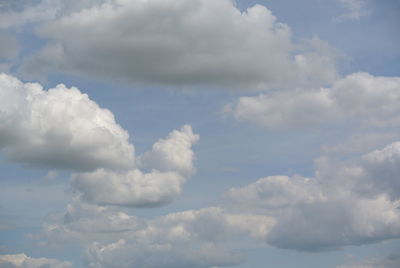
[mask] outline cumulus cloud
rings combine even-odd
[[[180,193],[186,178],[194,173],[195,169],[193,165],[194,154],[190,147],[198,141],[199,135],[193,133],[192,128],[188,125],[183,126],[181,130],[173,130],[166,139],[160,140],[154,144],[152,150],[140,156],[136,167],[134,156],[134,146],[128,142],[129,134],[117,124],[112,113],[108,110],[101,108],[85,94],[81,93],[77,88],[67,88],[63,85],[59,85],[55,88],[44,90],[41,85],[34,83],[24,83],[9,75],[0,74],[0,147],[8,158],[14,161],[34,166],[56,169],[69,169],[80,172],[74,174],[71,179],[72,186],[81,193],[85,200],[102,205],[147,206],[155,206],[167,203]],[[142,172],[138,167],[149,171]]]
[[[334,82],[331,88],[321,88],[317,90],[296,90],[276,92],[252,97],[242,97],[235,103],[225,107],[225,111],[233,114],[236,119],[250,121],[271,128],[286,128],[304,126],[311,126],[334,121],[359,121],[363,124],[377,127],[398,126],[400,122],[399,114],[400,110],[399,100],[400,98],[400,77],[378,77],[365,73],[355,73]]]
[[[371,243],[400,237],[400,214],[399,209],[400,203],[397,170],[398,144],[394,143],[381,150],[374,151],[363,156],[357,161],[337,163],[324,159],[318,159],[317,168],[314,178],[307,178],[299,176],[272,176],[261,179],[245,187],[232,189],[226,193],[226,205],[232,209],[242,211],[250,211],[259,215],[269,216],[275,218],[275,224],[264,238],[266,242],[277,247],[310,251],[326,250],[333,249],[348,245],[355,245]]]
[[[199,140],[199,135],[193,133],[192,128],[188,125],[184,125],[181,130],[173,130],[166,139],[162,139],[153,145],[152,151],[145,153],[139,157],[137,167],[150,169],[150,172],[143,172],[138,168],[126,170],[119,170],[100,169],[90,172],[74,174],[71,179],[72,186],[81,193],[83,198],[90,202],[102,205],[116,205],[140,207],[149,207],[162,205],[169,202],[175,197],[181,193],[186,178],[194,172],[193,160],[194,154],[190,147]]]
[[[194,154],[190,147],[199,140],[199,135],[193,133],[192,128],[188,125],[184,125],[180,131],[176,130],[172,131],[166,139],[161,139],[152,146],[152,150],[143,154],[137,158],[137,166],[143,168],[151,169],[152,168],[161,171],[175,171],[185,176],[193,174],[195,170],[193,163]]]
[[[89,266],[97,267],[132,266],[161,267],[203,267],[239,264],[242,258],[229,248],[229,243],[238,239],[252,238],[280,248],[308,251],[332,250],[351,245],[359,245],[379,242],[384,240],[400,238],[400,188],[398,188],[398,143],[393,143],[381,149],[366,154],[357,159],[338,162],[325,157],[317,159],[315,177],[289,176],[268,176],[241,188],[232,188],[225,193],[219,206],[173,213],[151,219],[139,219],[118,210],[86,204],[85,200],[77,199],[77,203],[71,205],[62,217],[55,218],[55,222],[45,225],[42,233],[47,239],[62,243],[66,241],[83,241],[87,245],[86,260]],[[87,226],[94,226],[89,231]]]
[[[4,268],[40,268],[44,267],[53,268],[72,268],[72,264],[70,262],[62,261],[56,259],[40,258],[34,258],[30,257],[25,254],[16,254],[12,255],[0,255],[0,266]]]
[[[71,180],[72,186],[83,194],[83,198],[91,202],[102,205],[117,205],[143,207],[156,206],[168,203],[182,191],[182,187],[185,179],[176,172],[161,172],[154,170],[149,173],[144,173],[137,169],[129,171],[115,171],[100,169],[90,173],[80,173],[73,176]]]
[[[45,48],[25,61],[22,70],[25,75],[33,76],[56,70],[73,73],[91,75],[103,79],[120,80],[136,84],[169,85],[205,85],[223,87],[257,87],[286,86],[296,84],[317,84],[329,82],[335,77],[335,57],[326,44],[317,38],[303,44],[294,44],[291,40],[291,34],[288,26],[279,22],[266,7],[257,4],[242,13],[231,0],[216,1],[210,0],[180,1],[151,0],[141,1],[114,0],[96,4],[91,7],[63,16],[40,28],[39,35],[51,41]]]
[[[101,167],[115,169],[127,168],[131,167],[134,161],[134,147],[128,142],[129,134],[117,124],[113,115],[109,110],[101,108],[85,94],[81,93],[77,88],[67,88],[61,84],[54,88],[45,91],[39,83],[24,83],[10,75],[0,73],[0,147],[9,159],[33,166],[79,170],[91,170]]]
[[[75,197],[71,203],[67,205],[66,213],[54,213],[49,215],[47,221],[43,226],[42,231],[39,235],[34,236],[48,245],[55,245],[69,243],[90,243],[91,241],[108,242],[115,239],[116,236],[129,232],[142,229],[146,227],[146,222],[134,216],[129,215],[122,211],[115,208],[104,206],[99,206],[87,203],[79,198]]]
[[[45,225],[42,234],[46,239],[55,243],[75,242],[82,241],[87,245],[86,258],[87,267],[197,267],[228,266],[240,263],[243,258],[239,253],[229,249],[224,243],[229,239],[245,236],[251,236],[257,238],[268,232],[274,221],[265,216],[248,213],[231,213],[220,207],[211,207],[198,210],[191,210],[170,214],[152,219],[140,220],[114,209],[102,207],[97,209],[91,205],[81,204],[82,200],[75,200],[75,202],[62,217],[55,217],[53,223]]]

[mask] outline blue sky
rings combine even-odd
[[[219,267],[257,268],[266,267],[391,268],[400,267],[400,169],[400,105],[399,1],[357,0],[301,1],[277,0],[147,0],[139,1],[117,0],[64,1],[56,0],[6,1],[0,1],[0,165],[0,267],[91,267],[95,268],[134,267],[214,268]]]

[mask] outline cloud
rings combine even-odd
[[[338,0],[339,4],[348,12],[336,18],[337,21],[341,22],[347,20],[357,20],[364,16],[368,13],[366,9],[366,1],[364,0]]]
[[[54,169],[91,170],[102,167],[113,169],[125,169],[131,167],[134,161],[134,147],[128,142],[129,134],[117,124],[113,115],[109,110],[101,108],[85,94],[81,93],[77,88],[67,88],[61,84],[54,88],[44,91],[41,85],[34,83],[24,83],[10,75],[0,74],[0,145],[8,159],[29,165]]]
[[[89,243],[93,241],[106,242],[113,240],[121,234],[125,234],[129,232],[142,229],[146,227],[146,222],[134,216],[129,215],[123,211],[117,209],[113,207],[99,206],[88,203],[79,198],[75,197],[71,203],[67,205],[66,213],[54,213],[49,215],[46,222],[43,226],[42,231],[39,235],[32,236],[39,239],[43,243],[47,245],[62,245],[66,243]]]
[[[44,91],[41,85],[33,83],[24,83],[9,75],[0,74],[0,147],[11,160],[31,166],[55,169],[70,169],[76,172],[71,179],[72,186],[81,193],[85,200],[101,205],[146,206],[158,206],[169,202],[180,193],[187,177],[196,171],[193,165],[194,154],[190,147],[198,141],[199,135],[193,133],[192,128],[188,125],[183,126],[181,130],[173,130],[168,137],[155,143],[151,151],[141,155],[135,167],[134,148],[129,141],[129,134],[116,123],[113,114],[108,110],[101,108],[85,94],[81,93],[77,88],[67,88],[63,85]],[[138,167],[149,171],[142,172]]]
[[[291,176],[269,176],[240,188],[232,188],[224,194],[219,206],[173,213],[151,219],[139,219],[115,208],[93,206],[78,198],[68,209],[64,215],[55,218],[55,222],[45,225],[42,234],[47,240],[62,243],[66,241],[81,241],[88,246],[86,257],[87,263],[95,267],[134,266],[159,267],[204,267],[238,264],[243,258],[230,248],[231,242],[251,238],[256,241],[263,241],[272,246],[301,251],[315,251],[334,250],[345,246],[375,243],[386,240],[400,238],[400,189],[397,182],[398,143],[392,143],[381,149],[366,154],[357,159],[338,161],[323,157],[316,160],[315,177]],[[95,192],[102,192],[93,187]]]
[[[378,77],[365,73],[354,73],[344,78],[335,81],[331,88],[321,88],[317,90],[295,90],[275,92],[252,97],[242,97],[235,103],[225,107],[225,111],[233,114],[236,119],[250,121],[272,129],[302,127],[320,125],[326,123],[345,121],[353,121],[357,124],[359,122],[364,125],[379,127],[398,126],[400,121],[399,115],[400,109],[399,101],[400,97],[400,77]]]
[[[57,71],[88,75],[103,79],[119,80],[135,84],[181,86],[179,85],[195,86],[232,87],[237,88],[286,86],[296,84],[319,84],[331,81],[335,76],[335,56],[325,43],[316,38],[301,44],[292,44],[289,26],[279,22],[266,7],[259,5],[252,6],[242,13],[231,0],[216,1],[208,0],[182,1],[166,0],[127,1],[123,0],[114,0],[93,6],[61,17],[40,28],[39,35],[51,41],[43,50],[26,59],[21,72],[29,77]]]
[[[94,206],[85,204],[79,199],[68,207],[68,211],[61,217],[54,218],[55,222],[44,226],[41,239],[45,238],[49,241],[61,244],[80,241],[87,245],[85,257],[87,266],[92,267],[197,267],[228,266],[240,263],[243,259],[239,253],[229,249],[224,243],[229,239],[236,238],[249,235],[253,237],[257,237],[267,232],[274,222],[264,216],[247,213],[236,214],[227,212],[222,207],[211,207],[198,210],[191,210],[170,214],[152,219],[140,220],[115,209]]]
[[[36,3],[35,5],[33,1],[25,1],[5,0],[0,3],[0,29],[5,29],[18,26],[21,26],[28,23],[32,23],[54,19],[57,13],[61,8],[61,2],[57,0],[42,0]]]
[[[6,60],[10,60],[17,56],[19,49],[18,43],[14,36],[11,35],[0,31],[0,61]]]
[[[388,239],[400,238],[400,189],[398,185],[398,170],[397,165],[398,143],[388,145],[383,149],[366,154],[357,160],[336,163],[325,158],[317,160],[317,167],[314,178],[307,178],[299,176],[272,176],[260,179],[254,183],[241,188],[234,188],[227,192],[225,206],[235,211],[245,211],[271,217],[275,220],[275,224],[263,238],[268,243],[278,247],[306,251],[330,250],[348,245],[356,245],[373,243]]]
[[[16,254],[12,255],[0,255],[0,266],[4,268],[40,268],[44,267],[53,268],[72,268],[72,264],[70,262],[62,261],[56,259],[40,258],[33,258],[28,256],[24,254]]]
[[[179,130],[172,131],[166,139],[160,140],[153,145],[152,151],[145,153],[138,157],[138,167],[142,168],[144,167],[150,170],[150,172],[144,172],[137,168],[125,171],[116,171],[104,169],[99,169],[92,172],[82,173],[78,173],[72,176],[71,183],[74,188],[83,194],[82,197],[87,201],[102,205],[116,205],[142,207],[149,207],[162,205],[168,203],[175,197],[181,193],[184,182],[189,175],[193,174],[195,170],[193,164],[194,154],[190,147],[198,141],[199,135],[193,133],[192,129],[189,125],[185,125]]]
[[[199,135],[194,134],[190,126],[184,125],[180,131],[176,130],[172,131],[166,139],[161,139],[152,146],[152,151],[145,153],[137,158],[137,165],[141,168],[152,168],[161,171],[175,171],[185,176],[193,174],[195,170],[193,163],[194,154],[190,147],[199,140]]]
[[[83,194],[84,199],[97,204],[104,205],[111,205],[134,206],[139,207],[158,206],[170,202],[173,198],[181,193],[183,184],[185,180],[182,176],[174,172],[160,172],[156,170],[149,173],[144,173],[137,169],[130,171],[113,171],[100,169],[90,173],[82,173],[74,175],[71,180],[72,186]]]

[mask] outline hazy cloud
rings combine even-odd
[[[0,255],[0,266],[4,268],[45,268],[43,267],[50,268],[72,268],[72,264],[70,262],[62,261],[56,259],[40,258],[33,258],[28,256],[24,254],[16,254],[12,255]]]

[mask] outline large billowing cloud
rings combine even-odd
[[[317,161],[318,167],[314,178],[278,176],[267,177],[245,187],[231,190],[226,195],[228,205],[236,210],[252,211],[258,214],[274,217],[276,223],[264,238],[268,243],[279,247],[300,250],[321,250],[332,249],[348,245],[356,245],[376,242],[400,237],[400,189],[398,185],[398,143],[393,143],[382,149],[364,155],[360,160],[352,163],[335,163],[322,158]]]
[[[242,12],[236,7],[234,1],[228,0],[215,1],[211,0],[178,1],[174,0],[154,0],[138,1],[112,0],[61,17],[40,28],[39,34],[51,41],[44,49],[28,59],[23,66],[24,73],[33,76],[56,70],[91,75],[103,79],[120,80],[137,84],[170,85],[204,85],[228,87],[253,87],[286,86],[296,84],[324,83],[335,78],[335,61],[330,47],[317,38],[308,41],[301,45],[292,43],[289,26],[278,22],[266,7],[259,5],[254,6]]]
[[[279,92],[251,97],[242,97],[234,104],[226,107],[226,111],[232,112],[236,119],[251,121],[269,128],[283,128],[307,126],[322,124],[326,122],[331,123],[339,120],[344,121],[356,120],[363,124],[378,127],[386,127],[400,124],[400,119],[398,115],[400,111],[400,77],[378,77],[365,73],[355,73],[336,81],[331,88],[321,88],[317,90],[296,90]]]
[[[59,85],[55,88],[44,90],[41,85],[34,83],[24,83],[9,75],[0,74],[0,147],[11,160],[29,165],[54,169],[69,169],[76,172],[71,179],[72,186],[81,193],[83,198],[93,203],[130,206],[155,206],[167,203],[180,193],[186,178],[194,173],[195,169],[193,165],[194,154],[190,147],[198,141],[199,135],[193,133],[192,128],[188,125],[183,126],[181,130],[175,130],[165,139],[160,140],[154,144],[152,150],[139,157],[139,162],[135,165],[133,145],[128,141],[129,137],[128,133],[117,124],[112,113],[108,110],[101,108],[85,94],[81,93],[77,88],[67,88],[63,85]]]
[[[132,167],[134,160],[134,147],[128,142],[129,134],[117,124],[113,115],[109,110],[101,108],[85,94],[81,93],[77,88],[67,88],[61,84],[54,88],[45,91],[40,84],[32,83],[24,83],[9,75],[0,74],[0,146],[8,157],[12,160],[34,166],[78,170],[92,170],[96,168],[107,168],[116,169]]]
[[[43,267],[50,268],[72,268],[72,263],[64,261],[60,261],[56,259],[40,258],[34,258],[30,257],[25,254],[15,254],[13,255],[0,255],[0,267],[7,268],[45,268]]]

